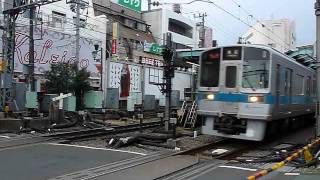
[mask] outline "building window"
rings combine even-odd
[[[137,23],[137,29],[142,31],[146,32],[147,29],[146,26],[147,28],[146,24],[141,23]]]
[[[52,14],[52,27],[59,28],[63,29],[64,27],[65,22],[66,24],[66,15],[62,13],[56,12],[53,11]]]
[[[138,41],[136,41],[136,50],[139,51],[143,51],[143,46],[142,42]]]
[[[127,19],[125,19],[124,22],[125,25],[132,28],[136,29],[137,27],[137,22],[133,20]]]
[[[149,68],[149,84],[161,83],[159,82],[161,82],[160,71],[161,70],[157,69]]]
[[[178,20],[169,18],[168,30],[175,33],[185,36],[189,38],[192,38],[193,36],[193,28],[187,24],[183,22],[179,21]]]
[[[86,20],[85,19],[81,19],[80,17],[80,21],[79,24],[80,22],[80,27],[83,28],[87,27],[86,26]],[[76,27],[76,17],[73,17],[73,23]]]

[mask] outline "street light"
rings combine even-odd
[[[100,86],[101,90],[103,89],[102,86],[102,80],[103,68],[102,53],[103,51],[101,47],[99,50],[99,44],[95,44],[94,47],[94,49],[96,50],[92,51],[92,56],[95,62],[100,62],[101,69],[100,74]],[[100,51],[100,58],[98,58],[98,54]]]

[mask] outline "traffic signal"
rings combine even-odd
[[[159,6],[160,5],[159,1],[151,3],[154,5],[152,6]]]
[[[162,52],[162,55],[165,62],[168,63],[172,61],[173,54],[173,50],[172,52],[171,48],[167,47],[165,47]]]

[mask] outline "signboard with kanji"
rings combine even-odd
[[[141,12],[141,1],[143,0],[118,0],[118,4],[119,4],[127,8],[131,9],[135,11]]]

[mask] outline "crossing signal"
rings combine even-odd
[[[152,6],[159,6],[160,4],[158,1],[156,2],[151,3],[154,5]]]

